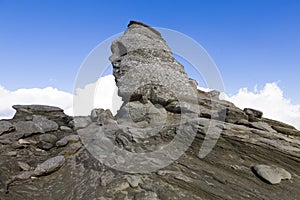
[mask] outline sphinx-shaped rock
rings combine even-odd
[[[110,60],[113,66],[113,75],[115,76],[119,94],[125,103],[131,101],[140,101],[145,102],[150,101],[154,104],[158,104],[165,106],[175,101],[180,102],[189,102],[197,105],[197,91],[196,87],[187,76],[182,65],[173,58],[172,52],[161,35],[161,34],[152,28],[140,22],[131,21],[125,33],[116,40],[113,43],[111,47],[112,53]]]

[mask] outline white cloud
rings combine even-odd
[[[12,118],[15,112],[12,106],[18,104],[38,104],[56,106],[62,108],[66,114],[73,115],[73,100],[74,100],[75,115],[89,115],[93,108],[98,108],[111,109],[114,115],[120,107],[122,103],[121,98],[117,94],[117,87],[116,87],[113,75],[107,75],[109,76],[102,77],[95,83],[89,84],[84,87],[84,89],[77,89],[73,99],[73,94],[67,92],[61,91],[53,87],[41,88],[20,89],[15,91],[10,91],[1,86],[0,87],[0,119]],[[76,104],[79,102],[81,104]]]
[[[263,111],[265,117],[277,120],[293,125],[300,130],[300,104],[292,104],[291,100],[285,97],[283,92],[276,82],[272,82],[274,83],[269,83],[265,84],[264,88],[260,90],[257,89],[257,86],[254,87],[254,91],[250,91],[246,88],[240,89],[238,93],[234,95],[229,97],[227,95],[226,99],[232,102],[237,106],[243,109],[247,107],[257,109]]]
[[[72,94],[50,87],[45,88],[41,89],[39,88],[23,89],[19,89],[15,91],[10,91],[1,86],[0,87],[0,119],[7,118],[12,118],[15,112],[12,106],[18,104],[39,104],[57,106],[65,110],[66,113],[68,114],[72,113]]]
[[[110,109],[114,115],[116,114],[118,109],[121,107],[122,103],[121,97],[118,96],[118,89],[115,83],[114,75],[109,75],[99,78],[97,82],[86,85],[83,89],[81,88],[76,89],[76,93],[74,97],[74,115],[89,115],[93,108],[99,108]]]

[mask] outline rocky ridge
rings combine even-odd
[[[183,66],[174,59],[171,51],[158,31],[140,22],[131,21],[125,33],[112,44],[112,55],[110,59],[114,69],[113,73],[121,96],[125,102],[115,117],[109,110],[97,109],[91,111],[91,115],[73,118],[64,114],[60,108],[40,105],[15,105],[16,113],[13,119],[0,121],[0,199],[97,199],[101,200],[112,199],[163,199],[297,199],[300,195],[300,132],[290,125],[263,117],[263,112],[251,108],[239,109],[230,102],[218,99],[218,91],[206,92],[198,90],[194,81],[188,78]],[[206,153],[202,146],[208,147],[213,146],[212,151]],[[172,161],[163,167],[164,161]],[[164,147],[171,143],[170,149]],[[172,143],[177,138],[178,143]]]

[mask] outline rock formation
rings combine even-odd
[[[300,132],[290,125],[263,117],[263,112],[251,108],[239,109],[231,103],[218,99],[218,91],[206,92],[198,90],[194,81],[188,78],[183,66],[174,59],[171,51],[158,31],[140,22],[131,21],[125,33],[111,45],[112,54],[110,58],[120,95],[125,102],[115,117],[109,110],[97,109],[91,111],[91,116],[69,118],[60,108],[38,105],[15,105],[16,113],[13,119],[0,121],[0,199],[6,200],[17,199],[96,199],[100,200],[127,199],[141,200],[194,199],[298,199],[300,195]]]

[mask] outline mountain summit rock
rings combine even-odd
[[[13,119],[0,121],[0,200],[43,199],[68,199],[72,200],[91,199],[107,200],[124,199],[140,200],[197,199],[279,199],[300,199],[300,132],[292,126],[275,120],[264,118],[262,112],[251,108],[240,109],[230,102],[219,99],[219,91],[205,92],[197,89],[197,83],[188,77],[182,65],[174,58],[171,50],[158,31],[141,22],[131,21],[124,34],[114,41],[111,46],[112,55],[110,57],[119,94],[124,102],[117,114],[114,117],[110,111],[99,108],[92,110],[90,116],[79,116],[71,117],[64,114],[60,108],[43,105],[15,105],[16,113]]]

